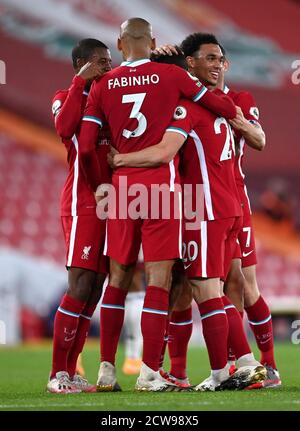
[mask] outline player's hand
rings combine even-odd
[[[103,198],[103,196],[101,196],[95,192],[94,195],[96,202],[97,205]]]
[[[115,147],[114,148],[111,144],[110,146],[110,155],[111,153],[113,157],[115,155],[120,153],[118,151]]]
[[[180,54],[177,49],[173,45],[167,44],[168,45],[163,45],[159,47],[158,47],[154,50],[151,52],[155,55],[167,55],[172,56],[173,54],[176,55]]]
[[[107,161],[109,165],[112,169],[115,169],[116,167],[116,163],[115,156],[119,154],[119,152],[112,146],[110,146],[110,153],[108,153],[107,157]]]
[[[237,114],[235,118],[231,120],[229,120],[230,125],[236,130],[240,131],[241,132],[245,131],[249,127],[249,123],[245,118],[241,108],[238,106],[236,106],[237,112]]]
[[[121,155],[119,154],[112,155],[111,153],[108,153],[107,157],[107,161],[111,169],[116,169],[116,168],[121,166],[120,164],[121,162],[120,157],[121,159]]]
[[[103,75],[103,73],[100,66],[97,64],[93,62],[87,62],[79,71],[77,74],[77,76],[79,76],[85,80],[88,81],[92,80],[99,77]]]
[[[111,169],[114,169],[115,168],[114,163],[114,156],[110,153],[108,153],[107,156],[107,161]]]

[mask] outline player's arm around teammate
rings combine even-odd
[[[242,109],[237,105],[237,115],[235,119],[229,121],[234,130],[239,132],[244,138],[247,144],[254,149],[261,151],[264,149],[266,142],[265,134],[260,124],[248,121],[244,116]],[[240,100],[235,99],[235,103],[238,105]]]
[[[205,37],[205,43],[203,44],[202,36],[199,41],[194,41],[196,42],[192,48],[189,60],[198,71],[202,71],[201,75],[207,82],[216,81],[221,68],[222,68],[222,55],[220,55],[220,50],[215,39]],[[198,286],[198,281],[195,276],[192,280],[194,287],[196,299],[201,306],[203,312],[203,304],[209,303],[212,299],[220,297],[220,286],[219,279],[214,279],[212,276],[210,280],[204,280],[205,286],[205,292],[203,291],[207,296],[201,297],[201,290]],[[153,146],[153,153],[143,153],[140,162],[143,163],[147,163],[147,159],[156,164],[168,161],[168,157],[172,157],[173,154],[164,153],[157,145],[155,149]],[[124,155],[117,155],[113,156],[116,162],[127,163],[137,163],[138,154],[127,154],[124,161]],[[222,351],[221,360],[219,361],[217,366],[215,361],[212,365],[212,369],[221,369],[226,363],[226,357],[227,343]],[[186,115],[186,107],[183,101],[181,106],[177,107],[179,112],[175,111],[175,119],[184,119]],[[239,350],[240,356],[242,356],[242,349],[246,355],[251,352],[245,339],[245,346],[243,345]],[[217,350],[210,345],[209,347],[210,353],[214,356],[220,352],[220,345]],[[170,133],[178,132],[178,124],[174,124],[173,132]],[[193,127],[189,128],[189,124],[185,130],[186,136]],[[199,47],[201,42],[204,46],[200,51]],[[218,302],[219,309],[223,308],[222,304]],[[201,280],[199,280],[199,284],[202,286]],[[209,226],[211,226],[212,222],[209,222]],[[224,331],[222,334],[224,340]],[[242,333],[242,327],[240,324],[241,331]],[[223,145],[221,141],[219,145]],[[179,142],[180,147],[181,142]]]

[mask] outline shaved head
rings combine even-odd
[[[154,50],[156,46],[156,41],[152,34],[152,28],[151,24],[147,21],[141,18],[134,17],[127,20],[121,24],[120,31],[120,35],[118,39],[118,49],[122,51],[123,59],[128,60],[138,59],[145,58],[150,58],[151,50]]]
[[[131,18],[121,24],[120,31],[120,38],[128,38],[138,40],[145,39],[145,38],[149,39],[153,39],[152,31],[152,27],[150,23],[147,21],[141,18]]]

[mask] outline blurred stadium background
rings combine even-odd
[[[1,78],[0,96],[0,320],[6,324],[6,344],[13,344],[25,340],[38,340],[51,334],[51,319],[67,281],[64,265],[65,247],[60,223],[59,210],[60,193],[66,174],[66,156],[64,148],[55,134],[52,122],[50,105],[53,94],[57,89],[68,88],[73,74],[70,58],[71,47],[81,38],[92,37],[100,39],[110,47],[115,66],[120,62],[120,56],[116,49],[116,40],[120,23],[130,16],[140,16],[152,22],[158,44],[179,43],[188,34],[195,31],[215,32],[227,51],[231,66],[226,82],[235,89],[247,89],[253,93],[261,112],[261,120],[267,136],[267,146],[262,154],[248,149],[245,159],[248,189],[254,212],[254,221],[258,251],[258,278],[261,289],[273,311],[275,336],[278,340],[290,339],[292,321],[300,317],[300,226],[299,187],[300,177],[299,122],[300,86],[292,84],[292,62],[300,58],[299,32],[300,2],[291,0],[255,0],[239,2],[232,0],[78,0],[0,0],[0,59],[6,67],[6,85]]]

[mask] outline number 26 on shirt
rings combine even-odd
[[[214,129],[216,134],[220,134],[221,132],[221,124],[225,125],[226,129],[226,137],[225,144],[222,151],[220,158],[220,161],[228,160],[232,158],[232,151],[234,151],[234,147],[233,143],[234,141],[232,131],[225,118],[221,117],[219,117],[215,120],[214,125]]]

